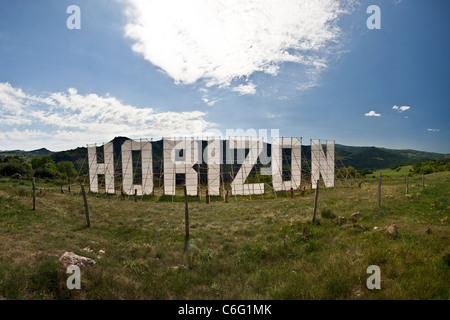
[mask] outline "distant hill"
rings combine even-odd
[[[388,168],[394,166],[400,166],[407,165],[424,160],[439,160],[450,159],[450,155],[412,150],[400,150],[372,147],[355,147],[339,145],[336,145],[335,149],[336,151],[336,157],[338,161],[340,160],[347,166],[351,166],[358,170],[369,168],[373,168],[377,169]]]
[[[22,158],[26,161],[31,161],[31,159],[46,156],[53,154],[53,152],[43,148],[40,149],[32,151],[24,151],[20,150],[8,151],[0,151],[0,159],[9,156],[15,157],[13,156],[18,156]]]
[[[336,156],[336,162],[341,162],[346,166],[351,166],[358,170],[369,168],[379,169],[412,164],[424,160],[441,160],[450,159],[450,154],[443,154],[419,151],[415,150],[397,150],[384,148],[347,146],[336,144],[335,148]],[[27,152],[18,150],[14,151],[0,151],[0,159],[9,156],[19,156],[28,161],[34,158],[50,155],[56,163],[63,161],[70,161],[74,162],[76,170],[83,168],[82,172],[87,172],[87,151],[86,147],[81,147],[75,149],[58,152],[52,152],[44,148],[37,150]],[[159,163],[162,158],[163,146],[161,140],[152,142],[154,163]],[[112,140],[114,145],[115,159],[118,159],[120,152],[120,148],[123,142],[129,138],[123,137],[117,137]],[[310,146],[304,145],[302,148],[302,152],[310,162]],[[159,167],[155,167],[156,172],[159,172]],[[270,143],[269,145],[269,156],[270,154]]]

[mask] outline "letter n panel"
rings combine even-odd
[[[316,189],[317,185],[317,181],[321,175],[322,177],[326,188],[334,186],[335,168],[335,145],[334,141],[327,141],[326,143],[327,155],[325,156],[320,140],[311,140],[311,177],[312,189]]]

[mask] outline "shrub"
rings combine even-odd
[[[1,175],[11,176],[17,173],[22,174],[20,175],[25,175],[29,173],[29,168],[24,164],[17,163],[13,162],[14,163],[6,163],[8,164],[2,166],[1,169]]]
[[[334,219],[336,217],[334,213],[333,213],[331,209],[325,209],[321,211],[321,216],[326,219]]]
[[[206,261],[210,261],[214,259],[215,257],[215,253],[212,249],[208,248],[201,251],[200,251],[199,255],[200,259]]]
[[[56,171],[55,161],[54,163],[53,159],[49,156],[43,156],[45,157],[35,158],[31,160],[32,167],[33,169],[37,169],[46,165],[47,164],[53,165]]]
[[[73,163],[69,161],[61,161],[63,162],[59,162],[56,167],[58,171],[59,172],[66,178],[69,184],[70,184],[70,179],[76,177],[78,173],[75,169]]]
[[[37,169],[36,168],[34,175],[35,177],[42,178],[48,178],[53,179],[58,177],[58,172],[55,170],[51,170],[53,169],[45,167],[41,167]]]
[[[30,276],[29,281],[28,290],[36,295],[38,299],[46,298],[67,299],[70,295],[70,290],[67,290],[66,284],[66,280],[65,275],[57,261],[52,260],[46,260],[37,265],[33,272]]]

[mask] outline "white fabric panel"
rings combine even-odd
[[[327,173],[322,175],[324,179],[325,185],[327,188],[330,187],[334,187],[335,183],[335,142],[333,141],[327,141],[327,157],[322,160],[326,163],[325,164],[320,166],[324,167],[325,165],[325,171]]]
[[[176,173],[185,174],[187,194],[193,196],[198,195],[198,174],[193,168],[194,165],[198,163],[198,143],[193,138],[171,139],[163,138],[164,160],[164,195],[175,195],[176,185]],[[183,150],[183,155],[182,159],[178,159],[178,154],[180,150]]]
[[[152,194],[153,190],[153,174],[152,151],[152,146],[150,142],[146,141],[140,141],[128,140],[123,143],[121,148],[122,158],[122,166],[123,188],[125,194],[130,195],[134,195],[136,189],[138,197],[139,196]],[[132,151],[141,151],[142,175],[142,185],[135,185],[133,182],[133,170]]]
[[[290,190],[291,188],[296,189],[300,187],[301,181],[301,141],[297,138],[292,137],[290,138],[273,138],[272,141],[272,181],[273,187],[275,191],[279,191]],[[289,181],[283,181],[282,176],[282,148],[287,148],[291,149],[291,162],[290,166],[291,178]]]
[[[249,137],[230,137],[230,149],[238,149],[238,158],[243,158],[243,155],[245,155],[245,149],[249,149],[249,153],[243,162],[241,167],[237,173],[235,178],[231,185],[232,190],[232,194],[241,195],[264,194],[264,183],[245,184],[245,180],[246,180],[253,167],[257,162],[258,157],[262,153],[263,149],[263,138]],[[243,150],[244,153],[241,152],[241,156],[239,156],[239,149]]]
[[[312,188],[316,189],[317,185],[317,181],[321,175],[324,181],[325,187],[334,187],[335,169],[335,145],[334,141],[327,141],[327,155],[325,156],[320,140],[311,140],[311,176]]]
[[[114,177],[114,165],[113,142],[108,143],[104,144],[104,163],[101,164],[97,163],[97,154],[96,145],[92,146],[88,146],[89,178],[90,176],[90,191],[98,193],[98,175],[101,174],[105,175],[105,188],[107,194],[115,194]]]
[[[220,194],[220,171],[221,165],[220,167],[221,161],[221,138],[215,138],[213,139],[208,139],[208,144],[206,150],[208,174],[208,194],[216,196]]]

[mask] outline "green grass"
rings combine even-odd
[[[0,179],[0,298],[13,299],[448,299],[450,278],[449,213],[450,173],[437,173],[436,186],[432,175],[426,177],[426,188],[422,189],[421,177],[411,177],[409,194],[405,195],[404,180],[382,178],[382,206],[378,208],[377,179],[366,179],[360,188],[339,187],[320,190],[317,223],[312,223],[314,193],[308,191],[303,198],[297,192],[292,200],[287,193],[269,193],[261,197],[230,197],[227,204],[219,197],[213,197],[210,205],[193,197],[189,198],[191,237],[184,254],[184,205],[182,197],[149,197],[135,203],[132,197],[122,201],[116,196],[88,194],[91,228],[86,228],[82,196],[78,194],[80,188],[72,187],[73,194],[61,194],[57,185],[38,181],[37,212],[32,211],[31,182]],[[69,290],[64,286],[68,276],[58,259],[67,250],[94,259],[97,264],[81,273],[81,290]],[[381,290],[370,290],[366,288],[367,267],[373,264],[381,268]],[[399,231],[397,238],[383,232],[394,223]],[[352,221],[350,217],[355,212],[362,212],[362,217]],[[339,217],[347,218],[346,225],[337,225]],[[88,246],[93,252],[83,251]]]
[[[389,168],[376,170],[372,173],[371,174],[367,174],[366,177],[379,177],[380,173],[385,177],[397,178],[404,177],[407,173],[411,174],[410,170],[412,169],[412,166],[407,165],[409,166],[402,166],[395,169],[394,170]]]

